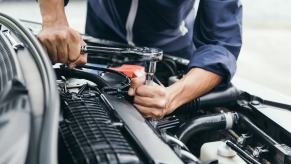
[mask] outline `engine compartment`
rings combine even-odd
[[[63,66],[56,71],[60,80],[69,78],[66,88],[62,82],[61,96],[67,87],[67,92],[72,92],[71,97],[90,95],[88,90],[98,92],[101,99],[112,117],[108,121],[110,126],[116,127],[120,130],[122,135],[129,137],[124,140],[130,150],[135,150],[136,154],[132,156],[130,163],[158,163],[163,160],[165,163],[176,163],[172,159],[166,162],[165,161],[170,158],[170,154],[175,153],[183,163],[214,163],[218,162],[225,163],[290,163],[290,143],[288,139],[291,133],[283,129],[279,130],[273,130],[279,127],[259,112],[258,108],[274,108],[275,106],[265,103],[263,99],[251,95],[232,86],[218,89],[195,100],[183,106],[172,114],[158,121],[157,125],[153,125],[150,121],[143,118],[131,104],[131,98],[126,95],[130,80],[123,75],[113,71],[107,72],[109,68],[100,67],[100,62],[98,67],[92,66],[78,69],[91,74],[91,76],[99,76],[101,81],[93,83],[88,79],[100,79],[98,78],[86,78],[82,75],[80,78],[74,73]],[[152,147],[153,141],[146,141],[145,138],[148,138],[149,134],[144,134],[137,140],[135,140],[142,129],[142,125],[138,125],[136,117],[134,122],[129,121],[132,111],[138,114],[144,126],[151,129],[159,137],[155,140],[161,140],[173,149],[167,153],[164,151],[156,152],[159,157],[149,156],[148,152],[154,152],[156,147]],[[144,145],[141,141],[151,146],[146,154]],[[101,83],[106,79],[114,79],[106,85]],[[118,159],[112,158],[118,161],[112,163],[129,163]],[[121,157],[121,155],[115,152],[115,157]],[[107,160],[112,162],[110,154]],[[163,159],[161,154],[165,154],[167,156]],[[96,155],[91,158],[95,159],[100,155]],[[168,73],[159,73],[156,74],[164,75]],[[76,83],[74,78],[79,78]],[[157,79],[163,79],[164,77],[159,78],[157,75]],[[96,115],[93,119],[100,117]],[[84,103],[83,106],[90,106]],[[165,80],[161,80],[166,85]],[[84,113],[84,118],[88,115]],[[134,133],[132,129],[137,129]],[[103,163],[100,161],[94,163]],[[89,99],[81,101],[89,101]],[[63,118],[67,117],[63,114]],[[60,71],[63,74],[59,75]],[[91,125],[88,122],[87,126]],[[92,130],[92,133],[97,131]],[[167,69],[160,69],[164,71]],[[105,88],[109,86],[112,88]],[[74,77],[72,81],[71,77]]]
[[[7,59],[0,61],[1,71],[13,65],[17,73],[17,77],[1,72],[0,77],[1,86],[0,91],[0,124],[0,134],[7,134],[2,139],[0,136],[0,143],[15,143],[16,146],[10,147],[6,144],[0,152],[10,152],[1,156],[6,161],[13,161],[17,153],[21,159],[15,163],[119,163],[204,163],[286,163],[291,163],[291,132],[263,113],[264,110],[285,110],[290,112],[290,105],[270,101],[250,94],[231,85],[223,88],[218,88],[182,106],[173,113],[155,122],[144,118],[132,104],[132,98],[127,93],[131,81],[129,77],[115,69],[125,64],[144,66],[145,62],[136,56],[123,56],[115,54],[88,53],[88,64],[70,70],[64,65],[58,64],[51,66],[47,57],[40,45],[32,35],[33,29],[27,30],[17,21],[1,13],[0,18],[0,47],[8,47],[8,50],[0,52],[2,57],[9,58],[11,64],[7,64]],[[179,80],[187,70],[188,60],[169,55],[164,55],[163,61],[158,62],[155,82],[161,85],[168,86]],[[84,36],[86,43],[91,46],[124,47],[128,46],[120,43]],[[22,121],[13,113],[25,114]],[[25,141],[21,137],[12,139],[8,136],[26,136]],[[21,144],[22,151],[13,149]],[[14,131],[16,127],[22,127],[23,131]],[[14,97],[15,101],[9,101],[9,97]],[[30,76],[33,71],[39,73]],[[13,124],[8,124],[14,120],[18,120]],[[21,102],[27,104],[20,106]],[[58,143],[55,142],[58,135]],[[23,59],[26,54],[27,60]],[[19,47],[15,46],[19,42]]]

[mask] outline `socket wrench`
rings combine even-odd
[[[162,60],[163,56],[163,51],[159,49],[153,48],[144,47],[124,48],[109,47],[97,46],[92,46],[84,45],[82,46],[81,47],[81,53],[88,53],[90,54],[99,53],[119,55],[126,55],[129,57],[133,57],[141,59],[146,62],[145,72],[146,74],[146,79],[145,84],[148,85],[152,85],[154,77],[155,71],[156,73],[156,68],[157,62]]]
[[[142,60],[146,62],[146,65],[145,70],[146,76],[145,85],[152,85],[153,83],[154,76],[156,71],[157,62],[162,60],[163,56],[163,51],[155,48],[142,47],[126,48],[107,47],[99,46],[93,46],[83,45],[85,46],[81,46],[81,54],[84,53],[94,54],[95,53],[99,53],[119,55],[126,55],[129,57],[131,56],[136,58],[137,57]],[[158,122],[157,120],[151,118],[150,120],[149,118],[150,123],[152,124],[154,128],[157,126]]]

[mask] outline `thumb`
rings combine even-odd
[[[87,63],[87,54],[81,54],[79,58],[75,61],[73,63],[69,63],[68,67],[69,65],[69,68],[73,68],[77,66],[78,65],[83,65]]]
[[[128,95],[133,96],[135,95],[135,92],[138,87],[142,85],[144,85],[145,81],[145,75],[143,74],[142,76],[134,78],[132,78],[131,83],[131,85],[128,91]]]
[[[77,60],[73,62],[68,64],[69,68],[73,68],[77,66],[78,65],[83,65],[87,63],[87,54],[80,54],[80,55]],[[82,45],[86,45],[87,44],[83,41],[82,40]]]

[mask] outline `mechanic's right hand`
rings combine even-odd
[[[38,38],[44,47],[47,51],[50,58],[53,63],[60,62],[68,65],[70,67],[68,68],[73,68],[77,65],[86,64],[87,60],[87,54],[82,54],[80,53],[80,49],[81,45],[84,45],[85,43],[79,33],[71,28],[65,25],[54,25],[50,26],[43,26],[43,27],[42,31],[38,34]]]

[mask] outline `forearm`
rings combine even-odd
[[[64,25],[67,26],[68,24],[67,19],[65,14],[64,5],[64,1],[62,0],[39,0],[39,2],[42,18],[44,28],[46,26],[60,25]]]
[[[192,68],[182,79],[167,88],[169,92],[169,97],[170,97],[168,105],[168,109],[169,109],[168,113],[170,113],[182,105],[206,93],[213,89],[216,86],[221,82],[222,78],[222,77],[214,73],[204,70],[200,68]]]

